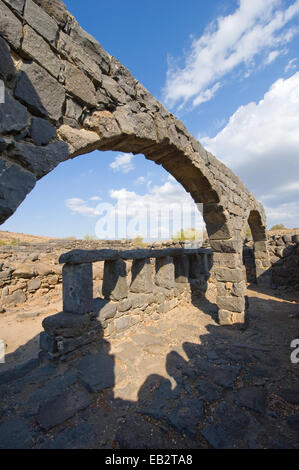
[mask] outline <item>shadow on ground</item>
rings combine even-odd
[[[137,400],[117,398],[115,391],[118,386],[124,393],[134,386],[134,373],[138,374],[143,366],[140,356],[143,346],[135,342],[130,354],[120,362],[111,351],[110,343],[103,339],[100,345],[91,347],[81,357],[60,365],[33,363],[17,377],[12,372],[0,375],[0,391],[1,401],[0,448],[118,448],[125,449],[136,448],[159,449],[226,448],[297,448],[299,443],[299,364],[292,364],[290,360],[290,343],[295,337],[299,338],[299,321],[291,316],[298,314],[298,304],[274,298],[270,290],[265,294],[259,290],[250,292],[249,327],[244,331],[218,326],[212,319],[208,322],[198,344],[189,340],[188,331],[181,347],[183,354],[174,349],[162,357],[161,351],[152,349],[146,360],[158,360],[164,360],[168,378],[156,372],[149,374],[139,389]],[[152,326],[142,334],[146,343],[146,337],[159,335],[167,341],[167,332],[161,332],[157,321],[156,328]],[[126,373],[131,370],[132,381],[127,381]],[[208,310],[209,305],[203,301],[202,306]],[[199,318],[206,313],[198,311]]]

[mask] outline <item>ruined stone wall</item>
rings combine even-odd
[[[69,354],[94,341],[100,341],[103,336],[116,335],[139,323],[149,320],[154,321],[180,305],[196,304],[199,299],[204,296],[208,288],[208,282],[213,262],[211,250],[200,248],[179,248],[120,250],[107,249],[97,250],[73,250],[60,256],[60,263],[64,265],[62,270],[63,280],[63,311],[42,321],[45,331],[41,336],[41,348],[51,360],[69,358]],[[100,290],[95,297],[93,266],[97,261],[104,261],[103,283]]]
[[[215,276],[218,286],[219,321],[224,324],[243,323],[245,316],[245,272],[242,259],[242,247],[248,219],[255,231],[257,273],[262,282],[269,282],[264,273],[268,270],[269,263],[266,243],[266,220],[263,208],[232,171],[203,148],[199,142],[189,133],[184,125],[146,90],[118,60],[105,51],[97,41],[82,29],[60,0],[0,0],[0,76],[5,86],[5,102],[0,105],[0,224],[10,217],[39,180],[63,161],[96,150],[112,150],[142,154],[148,159],[164,167],[191,195],[196,203],[203,203],[203,215],[214,254]],[[227,282],[234,284],[231,290],[226,289]]]
[[[49,298],[56,296],[62,297],[62,266],[59,262],[60,256],[68,251],[76,249],[85,249],[93,250],[106,248],[109,249],[136,249],[136,243],[132,240],[115,241],[111,240],[94,240],[89,241],[77,240],[54,240],[46,243],[21,243],[16,246],[4,246],[0,247],[0,312],[9,314],[12,308],[22,305],[36,298],[46,296]],[[93,263],[93,297],[102,296],[102,288],[104,273],[104,261]],[[143,244],[143,247],[161,249],[168,247],[180,247],[184,244],[169,241],[167,242]],[[126,269],[128,277],[128,282],[130,282],[131,269],[132,261],[126,260]]]
[[[271,286],[276,289],[276,288],[284,290],[299,290],[299,235],[294,235],[290,234],[280,235],[269,235],[268,242],[268,249],[270,256],[271,265],[269,269],[271,273],[272,282]],[[247,278],[248,282],[256,282],[256,277],[255,256],[253,242],[248,242],[244,247],[243,255],[246,268]]]

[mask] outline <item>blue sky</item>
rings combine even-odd
[[[264,205],[268,216],[268,226],[282,222],[288,227],[299,227],[299,56],[299,0],[243,0],[237,1],[213,0],[208,2],[193,0],[186,2],[171,0],[138,2],[134,0],[108,2],[67,0],[66,5],[82,26],[99,41],[108,52],[118,58],[149,91],[184,122],[188,129],[213,153],[233,170]],[[114,205],[126,199],[133,206],[140,207],[150,201],[158,206],[180,203],[191,204],[189,197],[175,181],[160,167],[140,156],[125,155],[113,152],[94,152],[62,164],[41,180],[12,217],[0,229],[60,237],[95,235],[100,214],[99,205],[107,203]]]

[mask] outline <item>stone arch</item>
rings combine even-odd
[[[0,0],[0,17],[5,18],[0,24],[0,52],[2,59],[0,66],[0,77],[5,82],[5,103],[0,105],[0,222],[4,222],[17,208],[38,180],[54,169],[60,162],[96,150],[112,150],[144,154],[146,158],[164,167],[191,195],[195,202],[203,204],[203,214],[214,255],[214,275],[217,283],[220,324],[244,323],[245,307],[244,296],[246,292],[245,275],[242,263],[242,231],[247,220],[247,210],[258,207],[264,218],[263,208],[254,198],[234,173],[203,148],[199,142],[188,132],[184,125],[146,90],[117,59],[108,54],[94,38],[84,31],[65,7],[61,0],[26,0],[18,2],[11,0]]]
[[[254,246],[254,254],[256,275],[257,285],[271,286],[271,264],[268,251],[267,244],[267,233],[265,221],[262,214],[256,209],[251,211],[248,217],[248,224],[250,228],[252,235]]]

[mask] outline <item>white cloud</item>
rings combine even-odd
[[[150,188],[146,194],[141,195],[133,191],[123,188],[119,190],[111,190],[109,194],[111,198],[115,203],[109,207],[106,204],[96,225],[95,232],[99,238],[131,238],[139,235],[146,239],[150,239],[155,240],[163,238],[168,239],[183,228],[197,227],[195,228],[200,231],[203,227],[203,221],[199,209],[195,204],[190,196],[181,185],[176,182],[167,181],[160,186],[157,185]]]
[[[274,50],[269,53],[264,63],[268,65],[275,61],[277,57],[283,53],[283,51],[279,50]]]
[[[213,138],[206,137],[201,139],[202,144],[238,174],[242,180],[254,194],[258,198],[265,201],[270,220],[276,218],[277,214],[294,226],[299,226],[299,214],[297,201],[299,198],[299,71],[289,78],[277,80],[258,103],[253,102],[239,108],[230,118],[227,126]]]
[[[89,207],[85,201],[81,199],[77,198],[70,198],[65,201],[65,204],[68,209],[70,209],[73,214],[79,214],[85,216],[91,217],[95,217],[99,215],[100,213],[97,208]],[[91,198],[91,200],[96,200],[93,198]]]
[[[280,54],[279,49],[284,45],[291,41],[298,32],[289,22],[299,14],[299,0],[295,0],[288,8],[284,8],[284,3],[280,0],[239,0],[239,6],[234,13],[224,17],[219,17],[215,22],[211,23],[200,38],[193,39],[190,50],[186,57],[184,68],[179,68],[171,58],[168,68],[166,86],[164,91],[166,103],[170,106],[180,103],[181,107],[188,101],[192,99],[192,105],[196,106],[212,98],[221,85],[220,80],[239,65],[243,65],[249,70],[253,70],[255,61],[259,56],[263,56],[263,61],[270,63]]]
[[[96,196],[89,198],[90,201],[99,201],[102,199],[100,197]]]
[[[297,68],[297,65],[295,63],[297,60],[298,59],[294,58],[290,60],[289,61],[284,70],[285,73],[290,72],[288,71],[293,70]]]
[[[134,166],[132,162],[133,156],[132,154],[124,153],[125,154],[121,154],[117,155],[115,159],[110,165],[111,168],[116,171],[120,171],[124,173],[128,173],[134,169]]]
[[[146,180],[144,176],[141,176],[137,178],[136,183],[137,184],[141,184],[145,183]]]

